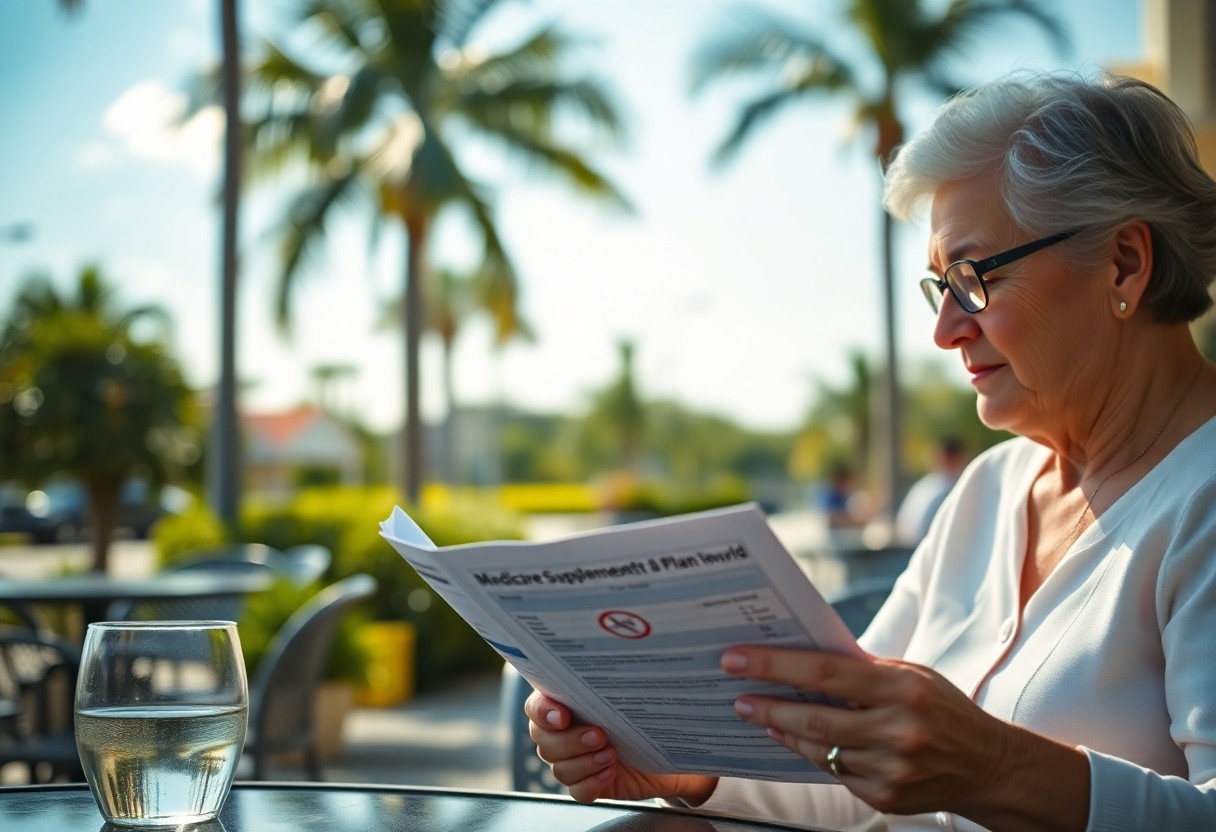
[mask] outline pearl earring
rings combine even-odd
[[[1128,305],[1126,301],[1120,301],[1119,306],[1119,311],[1124,314],[1128,309]]]

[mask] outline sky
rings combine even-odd
[[[881,357],[878,232],[880,182],[866,136],[852,133],[848,108],[827,98],[791,109],[770,123],[723,169],[709,162],[751,88],[736,82],[689,94],[689,60],[699,44],[730,21],[728,0],[534,0],[502,4],[479,34],[485,43],[510,43],[548,21],[586,37],[573,68],[610,86],[630,125],[624,148],[592,147],[591,160],[617,183],[637,209],[631,217],[578,199],[559,181],[512,165],[480,147],[467,148],[460,161],[490,186],[496,221],[521,278],[521,307],[538,340],[495,351],[486,325],[473,323],[460,338],[455,357],[457,399],[465,403],[501,402],[536,412],[575,411],[619,372],[618,341],[635,342],[637,385],[645,398],[673,398],[756,429],[791,430],[804,418],[818,384],[843,384],[851,351]],[[162,304],[174,318],[173,348],[195,387],[215,385],[218,363],[220,137],[223,118],[212,108],[183,123],[184,91],[200,70],[219,61],[218,13],[212,0],[86,0],[84,11],[68,18],[52,0],[0,0],[0,228],[29,223],[34,235],[26,241],[0,240],[0,318],[6,317],[24,275],[39,269],[67,289],[85,264],[96,263],[119,288],[122,305]],[[404,246],[399,230],[386,227],[373,251],[366,219],[355,214],[340,220],[296,287],[289,338],[274,325],[275,231],[291,180],[255,184],[242,209],[237,363],[246,411],[267,413],[316,399],[313,369],[321,364],[350,364],[356,372],[333,390],[335,406],[380,431],[397,429],[404,413],[401,333],[379,327],[386,305],[402,291]],[[1071,55],[1056,55],[1036,28],[1014,20],[991,29],[957,65],[956,77],[977,82],[1017,69],[1092,69],[1136,61],[1143,53],[1139,0],[1060,0],[1050,3],[1073,38]],[[936,360],[962,385],[966,377],[956,356],[939,354],[931,341],[932,316],[919,293],[929,229],[923,220],[898,227],[896,256],[898,347],[905,368]],[[768,0],[762,4],[848,48],[836,0]],[[288,0],[242,0],[246,53],[287,31]],[[471,265],[479,245],[462,221],[451,217],[438,226],[433,261],[457,267]],[[423,409],[428,419],[442,416],[438,347],[428,343],[423,351]],[[917,98],[905,116],[911,133],[927,125],[934,102]]]

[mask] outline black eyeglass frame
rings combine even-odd
[[[1073,229],[1030,242],[979,261],[964,259],[954,261],[945,269],[943,279],[930,276],[921,280],[920,286],[935,314],[939,312],[947,288],[962,309],[970,314],[975,314],[986,309],[989,301],[987,282],[984,278],[985,274],[998,268],[1005,266],[1080,233],[1081,229]],[[976,305],[963,293],[957,290],[949,278],[952,269],[963,264],[970,265],[978,282],[982,296],[982,304]]]

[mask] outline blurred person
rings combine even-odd
[[[901,503],[895,519],[895,538],[897,543],[908,546],[915,546],[926,536],[931,522],[948,494],[958,480],[967,461],[962,443],[954,437],[945,437],[935,445],[931,469],[914,483]]]
[[[861,527],[864,521],[864,513],[860,505],[865,502],[865,495],[857,492],[854,485],[854,476],[852,468],[847,463],[836,463],[831,467],[828,480],[820,495],[819,506],[823,513],[829,531],[844,529],[856,529]]]
[[[930,276],[921,283],[937,317],[933,340],[959,357],[969,374],[983,423],[1016,434],[970,463],[861,642],[870,659],[764,646],[734,646],[722,655],[721,667],[737,677],[790,684],[852,703],[848,709],[742,695],[736,713],[786,747],[836,775],[842,787],[647,773],[622,764],[601,728],[573,723],[568,707],[535,693],[525,705],[539,753],[578,801],[655,798],[781,822],[870,829],[1131,830],[1216,829],[1216,458],[1216,373],[1196,349],[1188,324],[1210,308],[1209,286],[1216,271],[1216,185],[1200,166],[1190,125],[1175,105],[1147,83],[1103,77],[1013,76],[959,94],[942,107],[931,126],[901,150],[886,177],[885,204],[901,219],[931,201]]]

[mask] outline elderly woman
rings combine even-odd
[[[1019,435],[978,457],[967,469],[861,643],[873,659],[742,645],[723,654],[722,668],[743,678],[785,682],[850,701],[855,707],[839,708],[744,696],[735,705],[740,718],[765,727],[772,739],[836,774],[843,787],[647,774],[620,763],[601,728],[572,725],[569,709],[537,693],[526,704],[539,754],[578,800],[657,798],[784,822],[880,829],[1121,830],[1216,829],[1216,374],[1197,351],[1187,325],[1210,307],[1208,286],[1216,272],[1216,183],[1200,168],[1188,122],[1171,102],[1150,86],[1129,79],[1007,78],[958,96],[943,107],[930,129],[902,149],[888,173],[885,201],[898,217],[931,200],[930,272],[922,285],[937,316],[934,341],[959,357],[977,394],[979,415],[987,425]]]

